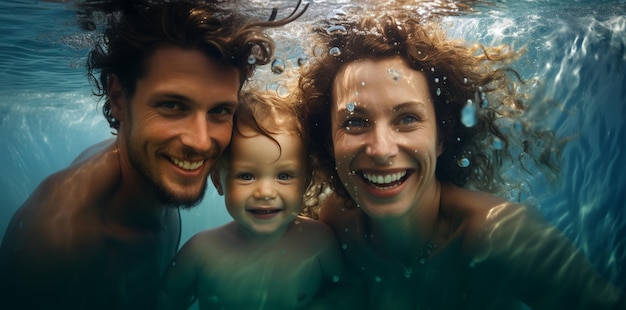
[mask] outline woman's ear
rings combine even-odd
[[[444,141],[443,136],[442,130],[438,128],[437,131],[437,140],[436,153],[438,158],[443,152],[444,151],[443,142]]]
[[[127,104],[125,95],[119,79],[115,74],[111,74],[108,78],[107,93],[112,115],[118,120],[122,121],[126,119]]]
[[[443,146],[443,142],[441,141],[439,141],[437,145],[436,152],[437,150],[437,157],[441,155],[442,154],[444,150]]]

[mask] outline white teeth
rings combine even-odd
[[[180,160],[173,158],[172,157],[172,161],[178,166],[183,169],[188,170],[194,170],[198,168],[203,165],[204,161],[194,162],[187,161],[183,160]]]
[[[406,170],[400,172],[384,175],[380,175],[368,174],[364,173],[363,176],[369,181],[376,184],[386,184],[390,183],[395,182],[406,176],[407,172]]]

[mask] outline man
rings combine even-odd
[[[186,2],[137,4],[126,3],[111,17],[102,42],[88,55],[88,73],[96,85],[98,95],[105,100],[103,112],[118,137],[87,149],[68,167],[46,178],[14,215],[0,248],[0,309],[144,309],[149,307],[164,269],[177,249],[180,236],[179,206],[190,207],[202,199],[211,167],[230,141],[233,113],[238,105],[238,92],[256,65],[269,63],[273,49],[272,41],[261,33],[262,27],[282,25],[298,17],[303,11],[281,21],[248,23],[232,11],[221,10],[213,5]]]

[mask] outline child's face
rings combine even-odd
[[[221,178],[228,212],[244,229],[255,235],[282,234],[290,222],[294,220],[302,207],[304,194],[309,175],[304,150],[298,136],[294,134],[284,133],[272,136],[280,145],[280,150],[276,143],[264,135],[257,134],[246,128],[240,128],[246,137],[234,132],[231,144],[230,157],[225,168],[221,170]]]

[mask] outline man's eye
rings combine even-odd
[[[164,101],[159,103],[159,106],[166,109],[173,110],[177,110],[181,109],[181,107],[178,103],[170,101]]]
[[[225,115],[229,115],[233,113],[234,112],[230,109],[226,107],[218,107],[211,109],[209,113],[212,114]]]

